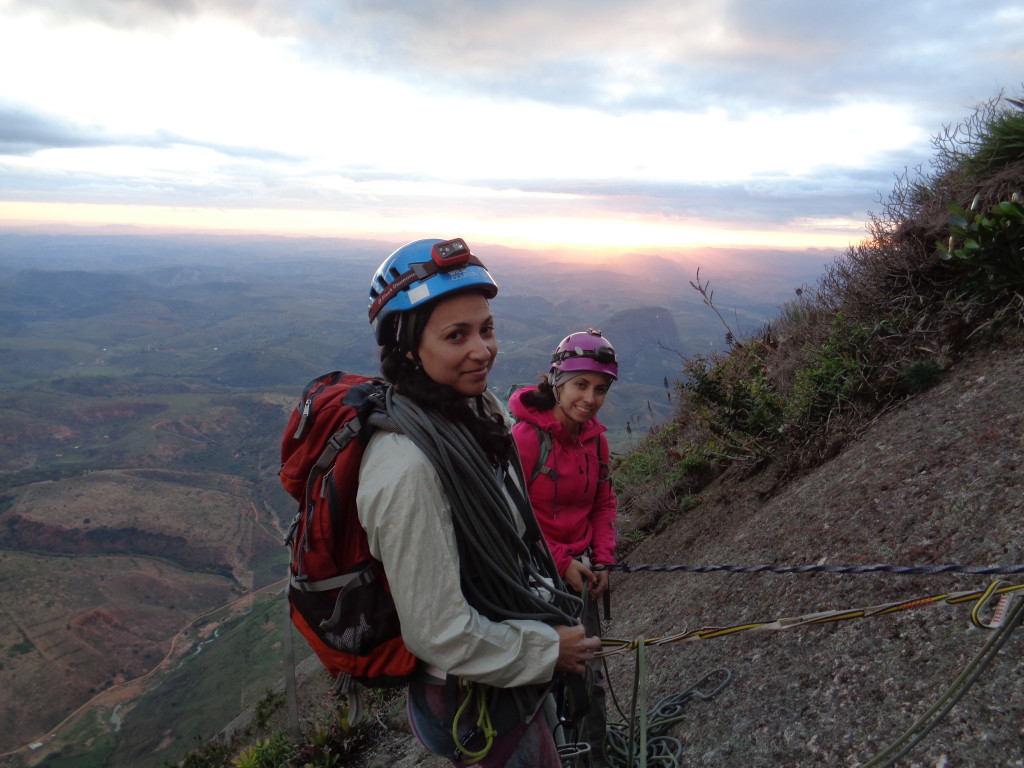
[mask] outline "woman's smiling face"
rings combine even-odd
[[[577,430],[579,426],[593,418],[604,403],[611,381],[610,377],[605,374],[594,372],[583,371],[559,387],[556,393],[557,397],[555,416],[564,426]]]
[[[440,301],[433,311],[425,326],[417,351],[418,357],[426,374],[437,383],[450,386],[461,395],[469,397],[481,394],[487,389],[487,378],[496,357],[498,345],[488,301],[482,293],[461,293]]]

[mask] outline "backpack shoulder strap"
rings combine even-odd
[[[598,483],[606,482],[610,482],[611,478],[609,461],[607,456],[602,461],[601,452],[601,439],[602,435],[599,432],[594,438],[595,449],[598,462],[599,474]]]
[[[553,480],[557,480],[557,474],[554,469],[545,465],[550,454],[552,439],[550,432],[535,424],[533,424],[538,436],[539,453],[538,459],[532,473],[531,480],[531,485],[542,473],[548,476]]]

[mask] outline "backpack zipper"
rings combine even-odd
[[[312,393],[304,401],[299,423],[292,439],[299,439],[302,435],[308,420],[311,414],[314,401],[317,396],[333,382],[333,378],[331,382],[324,382]]]

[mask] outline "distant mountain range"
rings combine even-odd
[[[318,373],[336,368],[374,374],[377,354],[365,317],[369,275],[397,243],[228,237],[60,236],[0,233],[0,449],[0,579],[18,579],[18,605],[0,620],[0,754],[41,738],[81,705],[105,691],[109,701],[126,705],[151,684],[128,685],[203,633],[178,634],[198,618],[278,580],[284,568],[281,536],[295,510],[276,483],[280,429],[303,384]],[[632,254],[589,264],[484,244],[475,247],[502,287],[493,303],[502,350],[490,384],[497,393],[537,379],[558,339],[574,330],[601,328],[621,354],[622,375],[600,415],[617,450],[671,412],[666,385],[678,378],[683,357],[724,346],[725,328],[689,284],[697,270],[714,284],[716,306],[747,333],[772,316],[794,289],[814,280],[831,254],[716,251],[680,255]],[[155,767],[176,759],[210,723],[183,713],[214,705],[209,701],[171,701],[181,719],[154,733],[133,731],[133,714],[122,710],[116,734],[101,717],[67,743],[108,744],[108,765],[140,765],[138,754],[152,754]],[[203,696],[224,696],[223,709],[262,692],[270,683],[255,678],[242,693],[226,685]],[[118,757],[117,744],[133,743],[132,759]]]

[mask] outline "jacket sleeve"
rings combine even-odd
[[[616,542],[616,519],[617,501],[611,479],[608,475],[609,449],[605,435],[601,433],[599,437],[598,452],[599,464],[604,464],[599,469],[599,475],[604,478],[599,484],[590,515],[592,532],[591,545],[593,551],[592,559],[595,564],[614,564],[614,553]]]
[[[461,590],[458,553],[450,509],[437,473],[420,450],[404,435],[380,432],[371,439],[362,462],[357,500],[360,521],[367,533],[371,553],[382,561],[396,603],[405,643],[413,655],[449,673],[499,687],[512,687],[551,680],[560,646],[556,630],[542,622],[526,620],[489,621],[468,604]]]

